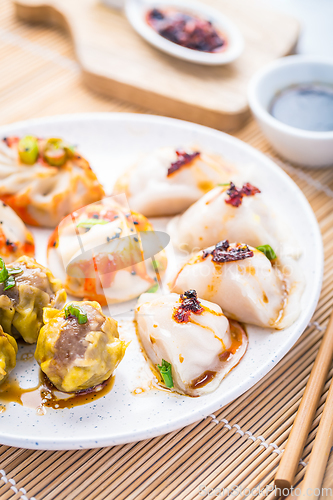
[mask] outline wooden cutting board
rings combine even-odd
[[[238,26],[245,40],[245,50],[239,59],[229,65],[216,67],[203,66],[179,60],[161,52],[148,44],[132,29],[123,13],[112,9],[97,0],[15,0],[16,12],[20,19],[32,22],[42,22],[60,25],[70,33],[85,84],[95,91],[146,107],[158,113],[199,123],[222,130],[232,130],[240,127],[249,114],[246,95],[247,84],[252,75],[262,66],[274,59],[291,53],[295,46],[299,32],[298,22],[283,14],[267,9],[260,0],[204,0],[206,4],[213,6],[225,14]]]

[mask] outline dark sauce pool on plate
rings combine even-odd
[[[301,84],[291,86],[279,92],[274,98],[271,103],[269,111],[272,116],[281,122],[293,127],[304,130],[320,132],[333,131],[333,86],[322,84]]]

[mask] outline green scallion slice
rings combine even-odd
[[[65,308],[65,317],[66,319],[71,316],[75,316],[77,319],[79,324],[83,324],[87,323],[88,319],[87,314],[80,306],[72,304],[68,304]]]
[[[277,257],[276,253],[275,252],[270,245],[261,245],[263,246],[258,246],[257,249],[258,250],[265,254],[266,257],[271,261],[276,259]]]
[[[110,221],[102,219],[88,219],[83,221],[82,221],[77,224],[77,227],[83,227],[89,229],[96,225],[101,225],[108,224]]]
[[[172,375],[172,365],[168,362],[163,359],[162,360],[162,365],[157,365],[158,368],[162,378],[167,388],[173,388],[174,386]]]

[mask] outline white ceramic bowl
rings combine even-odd
[[[276,60],[257,72],[251,80],[248,89],[248,98],[250,107],[263,132],[276,151],[288,160],[297,164],[310,167],[333,166],[333,131],[325,132],[316,132],[303,130],[284,124],[273,117],[268,110],[270,104],[276,93],[291,85],[302,83],[321,83],[333,85],[333,59],[314,56],[295,55]]]

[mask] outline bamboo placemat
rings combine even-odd
[[[108,448],[89,450],[57,452],[37,451],[0,446],[0,500],[60,500],[145,499],[157,500],[215,498],[225,498],[229,490],[233,498],[274,498],[275,493],[270,491],[277,466],[282,453],[333,305],[333,170],[327,169],[316,170],[297,168],[277,160],[304,192],[317,216],[323,236],[325,252],[325,270],[323,287],[319,303],[311,323],[295,346],[264,379],[245,394],[221,410],[203,420],[176,432],[146,441]],[[85,89],[81,83],[70,43],[65,35],[55,30],[22,24],[16,20],[9,0],[0,0],[0,69],[0,123],[4,124],[28,118],[63,113],[94,111],[119,111],[148,112],[148,110],[97,95]],[[251,119],[236,136],[277,159],[255,124]],[[330,380],[333,374],[332,366],[298,471],[297,480],[302,480],[322,411]],[[333,494],[333,458],[331,454],[324,481],[322,498],[331,498]]]

